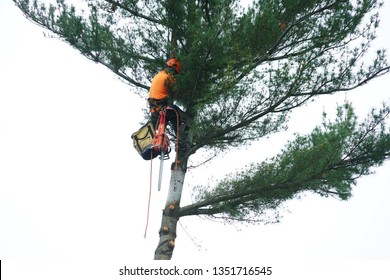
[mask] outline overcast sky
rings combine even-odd
[[[107,258],[142,262],[152,260],[157,242],[162,212],[168,189],[170,161],[165,164],[164,181],[161,192],[156,191],[158,161],[154,162],[154,182],[149,229],[145,240],[144,233],[149,185],[150,162],[142,160],[133,148],[130,135],[140,127],[147,92],[143,97],[135,95],[132,88],[115,78],[112,72],[88,60],[66,44],[55,39],[45,38],[43,29],[28,21],[10,0],[1,0],[0,7],[0,259],[29,259],[58,260]],[[359,180],[351,199],[345,202],[308,195],[288,203],[281,223],[274,225],[225,225],[196,217],[184,218],[180,221],[173,260],[245,262],[255,260],[390,260],[390,163],[374,170],[375,174]],[[218,179],[250,162],[275,155],[294,132],[308,132],[321,121],[322,109],[333,113],[337,103],[347,100],[353,103],[359,115],[363,117],[374,107],[379,107],[383,101],[389,102],[390,78],[386,75],[351,93],[321,99],[309,106],[298,110],[291,119],[289,132],[277,134],[250,147],[218,158],[209,164],[188,172],[182,205],[191,203],[190,189],[195,185]],[[386,26],[390,25],[390,3],[386,3],[381,16],[382,20],[376,45],[390,49]]]

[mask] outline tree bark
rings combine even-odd
[[[164,210],[163,211],[161,226],[159,232],[160,237],[158,245],[155,253],[154,260],[171,260],[175,244],[177,223],[179,219],[178,213],[180,208],[180,201],[185,177],[185,173],[186,168],[183,167],[186,165],[179,165],[176,171],[175,168],[175,162],[172,166],[171,176],[169,190]]]

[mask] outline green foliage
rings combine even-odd
[[[174,100],[183,107],[190,117],[193,141],[188,150],[188,156],[202,148],[223,150],[235,145],[247,144],[251,141],[285,128],[288,115],[291,110],[304,104],[316,96],[350,90],[389,71],[384,50],[379,50],[371,65],[365,66],[361,62],[375,36],[375,31],[379,21],[377,12],[382,4],[376,0],[360,0],[356,1],[336,0],[321,1],[317,0],[255,0],[247,7],[240,6],[240,1],[226,0],[205,1],[185,0],[144,1],[86,0],[73,5],[64,0],[59,0],[51,4],[42,4],[36,0],[13,0],[28,18],[48,29],[77,49],[86,57],[107,67],[124,80],[142,91],[147,90],[153,75],[164,66],[164,62],[173,51],[183,62],[184,70],[178,85],[179,91]]]
[[[351,195],[351,188],[359,177],[370,173],[370,168],[381,164],[390,157],[390,131],[384,122],[390,113],[390,108],[385,106],[379,110],[373,110],[369,116],[359,124],[350,103],[338,108],[337,119],[333,122],[327,121],[325,113],[321,127],[316,127],[310,135],[297,135],[295,140],[288,143],[278,156],[259,164],[254,164],[247,169],[232,175],[219,182],[215,188],[208,186],[204,188],[198,188],[197,202],[181,209],[181,215],[203,214],[212,216],[217,215],[229,219],[250,220],[253,216],[260,217],[270,210],[277,210],[283,202],[297,196],[303,192],[308,191],[316,193],[322,196],[334,196],[346,201]]]
[[[376,0],[255,0],[247,7],[241,6],[238,0],[91,0],[77,1],[55,0],[46,5],[36,0],[13,0],[26,16],[75,48],[84,56],[107,67],[126,82],[138,89],[137,93],[147,93],[152,76],[164,66],[164,61],[173,53],[183,62],[183,72],[178,80],[178,91],[174,101],[187,111],[192,137],[182,162],[200,149],[214,149],[220,152],[234,146],[240,146],[286,128],[289,114],[293,109],[303,105],[319,96],[352,90],[390,71],[385,50],[376,50],[367,65],[362,62],[367,55],[379,23],[378,11],[383,3]],[[371,166],[381,164],[389,155],[389,133],[384,130],[384,119],[390,109],[386,107],[373,113],[367,122],[359,124],[349,104],[338,110],[338,117],[334,124],[326,121],[310,135],[297,137],[276,157],[224,180],[214,189],[201,191],[197,203],[181,209],[181,215],[205,214],[209,215],[222,214],[226,217],[244,219],[250,214],[261,215],[280,206],[282,202],[304,191],[311,191],[324,195],[334,195],[346,200],[351,194],[351,187],[359,176],[368,174]]]

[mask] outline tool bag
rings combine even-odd
[[[153,159],[158,156],[158,153],[154,152],[153,149],[153,140],[155,133],[155,129],[151,121],[149,121],[149,122],[142,126],[137,132],[133,133],[131,137],[133,140],[133,145],[134,147],[144,160],[149,160]]]

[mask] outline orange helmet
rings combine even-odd
[[[174,58],[169,59],[166,63],[168,65],[166,66],[173,67],[177,73],[180,73],[182,69],[182,67],[181,63],[178,59]]]

